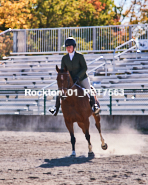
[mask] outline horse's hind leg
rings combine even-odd
[[[107,145],[104,141],[103,136],[102,138],[101,130],[100,119],[100,115],[97,115],[93,114],[94,118],[95,118],[96,124],[95,124],[99,132],[101,141],[102,142],[101,146],[103,150],[106,150],[108,146]]]
[[[69,131],[71,138],[72,149],[72,153],[71,156],[76,156],[75,147],[76,140],[74,136],[74,134],[73,123],[69,122],[65,120],[65,122],[66,126]]]

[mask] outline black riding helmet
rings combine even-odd
[[[76,45],[76,42],[74,38],[72,37],[68,37],[65,42],[65,47],[73,45],[75,49]]]

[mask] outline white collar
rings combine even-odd
[[[73,53],[69,53],[70,60],[72,60],[75,53],[75,51],[71,52]]]

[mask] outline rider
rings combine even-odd
[[[91,88],[90,84],[90,80],[86,72],[87,70],[87,65],[83,55],[75,50],[76,44],[76,42],[74,38],[72,37],[68,37],[65,42],[65,46],[68,53],[67,55],[63,56],[61,64],[61,68],[63,68],[66,66],[74,82],[76,82],[77,81],[79,85],[85,88],[90,90]],[[95,104],[95,100],[94,96],[90,95],[90,102],[92,109],[92,111],[96,114],[98,114],[100,110],[100,109],[96,103]],[[56,104],[54,109],[49,109],[50,112],[55,116],[57,115],[60,105],[60,96],[57,96],[56,99]]]

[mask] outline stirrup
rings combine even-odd
[[[99,114],[100,110],[100,109],[97,104],[94,104],[92,108],[92,110],[96,115]]]
[[[56,112],[56,108],[49,108],[48,111],[54,115]]]

